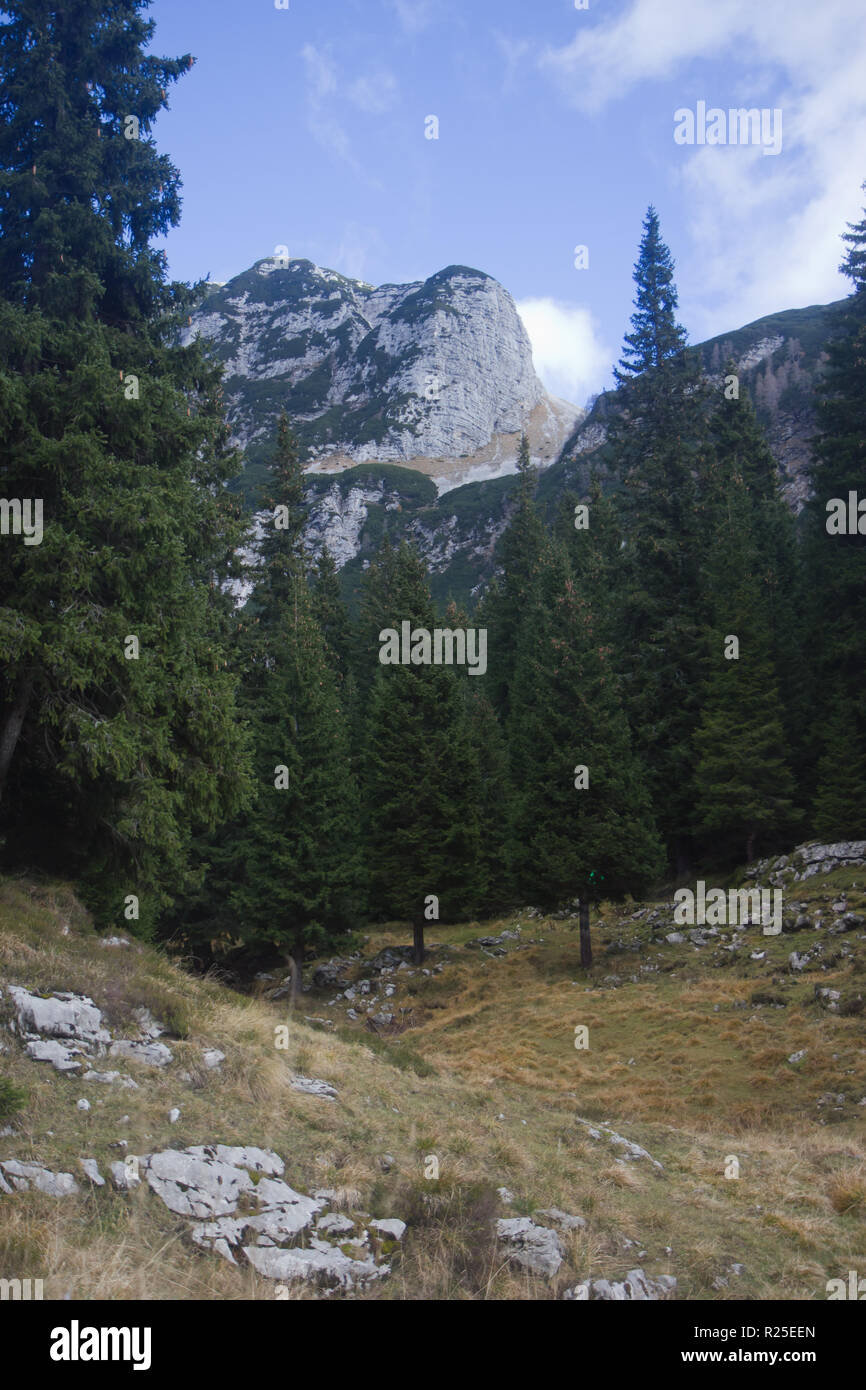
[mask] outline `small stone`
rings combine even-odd
[[[90,1182],[99,1187],[105,1186],[105,1182],[100,1173],[96,1160],[92,1159],[79,1159],[79,1163],[86,1176]]]
[[[77,1110],[83,1112],[88,1112],[91,1108],[90,1103],[86,1098],[82,1098],[77,1101],[76,1106]]]

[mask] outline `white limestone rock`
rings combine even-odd
[[[15,1160],[0,1162],[4,1176],[15,1191],[28,1191],[31,1187],[48,1195],[59,1197],[77,1194],[80,1189],[70,1173],[55,1173],[38,1164],[30,1163],[22,1163]]]
[[[294,1076],[291,1082],[292,1088],[301,1092],[333,1100],[337,1099],[338,1094],[335,1088],[323,1080],[298,1076]]]
[[[173,1052],[164,1044],[157,1041],[139,1041],[123,1039],[111,1043],[109,1050],[111,1056],[125,1058],[145,1065],[162,1068],[168,1065],[173,1059]]]
[[[288,1283],[298,1281],[328,1285],[346,1290],[386,1276],[390,1271],[389,1264],[377,1265],[372,1259],[362,1260],[352,1259],[337,1248],[281,1249],[270,1247],[249,1246],[243,1250],[249,1262],[263,1277]]]
[[[509,1259],[532,1273],[548,1277],[556,1274],[564,1257],[564,1251],[558,1235],[552,1229],[536,1225],[530,1217],[498,1219],[496,1226],[497,1238],[510,1247]]]
[[[22,987],[11,985],[8,990],[15,1004],[20,1032],[25,1035],[53,1038],[68,1038],[90,1045],[109,1043],[111,1034],[102,1026],[102,1013],[88,997],[65,993],[55,993],[47,997],[34,994]]]

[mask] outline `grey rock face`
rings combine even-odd
[[[79,1071],[82,1065],[82,1057],[86,1055],[80,1048],[66,1046],[57,1040],[33,1040],[26,1044],[26,1051],[31,1058],[38,1061],[49,1061],[59,1072],[72,1072]]]
[[[336,1100],[338,1094],[335,1088],[327,1082],[319,1079],[296,1076],[291,1081],[292,1089],[331,1100]]]
[[[623,1151],[618,1160],[622,1162],[646,1159],[659,1170],[663,1170],[663,1165],[652,1157],[643,1147],[621,1136],[614,1130],[602,1124],[596,1124],[578,1117],[577,1123],[585,1127],[592,1138],[599,1139],[606,1138],[612,1146],[619,1148]]]
[[[564,1230],[569,1231],[586,1228],[586,1220],[582,1217],[569,1214],[555,1207],[548,1209],[541,1209],[535,1212],[535,1216],[543,1217],[557,1225]]]
[[[421,282],[375,288],[304,260],[268,258],[209,294],[182,337],[188,342],[197,334],[212,341],[225,365],[229,411],[236,440],[254,451],[260,438],[269,436],[280,409],[285,407],[314,456],[345,464],[369,462],[457,461],[496,448],[496,441],[520,432],[533,412],[544,405],[552,459],[580,413],[548,398],[534,371],[528,336],[509,293],[488,274],[454,265]]]
[[[122,1057],[147,1065],[161,1068],[167,1066],[173,1059],[173,1054],[167,1046],[160,1042],[149,1042],[121,1039],[110,1044],[110,1055]]]
[[[496,1224],[497,1238],[510,1247],[509,1260],[533,1273],[551,1277],[556,1274],[564,1257],[564,1251],[556,1231],[535,1224],[529,1217],[499,1219]]]
[[[102,1013],[88,997],[69,994],[57,994],[44,998],[22,987],[11,985],[8,990],[16,1006],[19,1030],[26,1035],[36,1034],[44,1037],[74,1039],[87,1044],[108,1043],[111,1035],[102,1027]]]
[[[398,1219],[382,1219],[371,1221],[370,1225],[372,1229],[376,1231],[380,1234],[397,1241],[401,1240],[406,1229],[406,1223]]]
[[[576,1301],[661,1301],[674,1299],[678,1281],[672,1276],[666,1275],[658,1276],[655,1280],[648,1278],[641,1268],[629,1272],[623,1282],[611,1282],[604,1279],[585,1282],[566,1292],[563,1296],[565,1300]]]
[[[0,1162],[5,1179],[12,1185],[4,1188],[7,1193],[11,1191],[28,1191],[31,1187],[48,1195],[60,1197],[78,1193],[79,1187],[70,1173],[54,1173],[38,1164],[30,1163],[22,1163],[15,1160]]]
[[[264,1277],[285,1282],[301,1281],[331,1285],[347,1289],[386,1276],[390,1271],[390,1265],[378,1265],[371,1259],[361,1261],[350,1258],[337,1248],[284,1249],[249,1246],[243,1250],[250,1264]]]

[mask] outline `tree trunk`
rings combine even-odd
[[[590,904],[587,899],[581,898],[579,904],[580,963],[583,968],[588,969],[592,966],[592,950],[590,930]]]
[[[293,1011],[297,1004],[301,992],[303,980],[303,963],[304,953],[302,949],[295,949],[287,955],[286,960],[290,974],[290,985],[289,1006]]]
[[[683,837],[676,837],[674,847],[677,877],[681,878],[689,872],[691,867],[691,858],[689,840]]]
[[[424,955],[424,921],[423,910],[418,910],[413,917],[413,957],[415,965],[419,966],[423,963]]]
[[[747,864],[751,864],[753,860],[754,854],[755,830],[749,832],[747,841],[746,852],[746,860]]]
[[[12,707],[0,732],[0,802],[2,798],[8,774],[32,694],[35,679],[31,675],[21,678]]]

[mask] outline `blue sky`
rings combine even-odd
[[[529,330],[537,368],[548,388],[579,403],[608,383],[632,306],[631,274],[646,205],[654,202],[677,265],[682,320],[694,342],[770,312],[840,298],[850,287],[838,273],[843,223],[860,215],[866,171],[866,5],[856,0],[602,0],[577,10],[574,0],[289,0],[289,9],[277,9],[273,0],[153,0],[154,51],[174,56],[191,51],[197,64],[173,89],[155,132],[157,143],[178,164],[184,183],[183,219],[164,243],[176,278],[226,280],[278,247],[375,284],[423,278],[451,263],[469,264],[492,274],[514,295]],[[681,145],[674,140],[674,112],[709,107],[781,110],[781,151],[767,155],[758,144]],[[428,116],[439,118],[439,139],[424,138]],[[588,268],[575,269],[576,246],[588,249]]]

